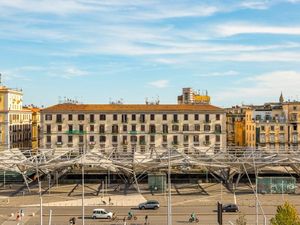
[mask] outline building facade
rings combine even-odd
[[[96,105],[75,104],[67,103],[52,106],[41,111],[42,129],[42,146],[46,148],[71,147],[80,149],[84,147],[91,148],[99,148],[100,151],[105,151],[106,148],[114,148],[124,152],[136,151],[142,153],[158,147],[170,147],[183,148],[186,153],[192,153],[193,149],[205,149],[213,153],[226,147],[226,115],[223,109],[208,104],[196,105],[188,104],[190,105],[132,105],[118,104]]]
[[[22,104],[23,98],[23,94],[21,90],[11,89],[4,86],[0,86],[0,144],[1,148],[31,148],[31,127],[32,115],[30,110],[23,108]]]
[[[226,121],[227,141],[227,145],[229,146],[233,146],[242,147],[246,146],[245,129],[245,107],[235,106],[234,107],[226,109]]]
[[[206,90],[204,93],[200,93],[200,91],[195,91],[191,88],[189,87],[187,88],[183,88],[182,91],[182,95],[178,96],[177,100],[178,104],[210,104],[211,99]]]

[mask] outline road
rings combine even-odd
[[[201,206],[201,208],[197,208],[194,206],[178,206],[173,208],[173,225],[188,224],[189,215],[193,212],[196,213],[200,221],[198,224],[208,225],[213,224],[217,224],[217,214],[215,210],[216,208],[212,206]],[[151,225],[167,225],[167,207],[162,207],[157,210],[143,210],[133,209],[133,210],[138,218],[136,221],[127,221],[127,225],[143,225],[145,216],[147,214]],[[82,224],[81,217],[82,210],[81,207],[51,207],[52,211],[52,225],[61,225],[68,224],[68,219],[74,216],[78,219],[77,220],[76,224]],[[109,211],[116,212],[119,221],[112,221],[104,219],[93,220],[91,216],[94,207],[85,207],[86,216],[85,217],[85,225],[103,224],[112,225],[123,224],[122,220],[127,214],[130,208],[128,207],[115,207],[104,207]],[[241,208],[241,212],[247,215],[246,217],[247,221],[247,225],[255,224],[256,219],[255,208],[245,206]],[[230,224],[229,220],[234,223],[239,214],[236,213],[223,213],[223,224]],[[35,216],[27,215],[26,225],[39,225],[40,223],[39,211]],[[264,210],[267,217],[267,222],[272,217],[276,210],[276,206],[265,206]],[[44,213],[43,220],[43,224],[48,224],[50,207],[44,207],[43,211]],[[0,212],[8,214],[17,211],[17,208],[3,208]],[[260,224],[263,224],[263,216],[260,215]],[[25,213],[31,210],[24,208]]]

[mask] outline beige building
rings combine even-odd
[[[11,89],[4,86],[0,86],[0,144],[1,148],[31,148],[31,126],[32,116],[31,111],[27,109],[23,109],[22,103],[23,101],[23,94],[21,90]]]
[[[252,106],[246,109],[246,145],[252,147],[264,147],[270,150],[284,150],[290,147],[290,134],[289,130],[290,124],[287,114],[284,109],[284,103],[266,103],[265,105],[259,106]]]
[[[192,151],[207,150],[212,153],[226,147],[226,115],[223,109],[207,104],[192,104],[170,105],[149,104],[143,105],[130,105],[120,104],[94,105],[65,103],[52,106],[41,111],[42,127],[42,146],[46,148],[68,147],[81,148],[85,146],[89,148],[98,148],[103,151],[107,148],[115,148],[119,151],[127,152],[136,151],[143,153],[157,147],[170,147],[183,148],[186,153],[191,153]]]

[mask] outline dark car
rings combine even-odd
[[[223,213],[224,212],[238,212],[239,210],[238,206],[235,204],[226,204],[222,206]]]
[[[159,207],[159,202],[155,200],[147,200],[149,201],[139,204],[138,207],[140,209],[158,209]]]

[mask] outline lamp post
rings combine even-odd
[[[168,225],[172,225],[172,208],[171,203],[172,205],[171,198],[171,163],[170,159],[171,155],[171,148],[169,148],[168,151],[168,212],[167,223]]]

